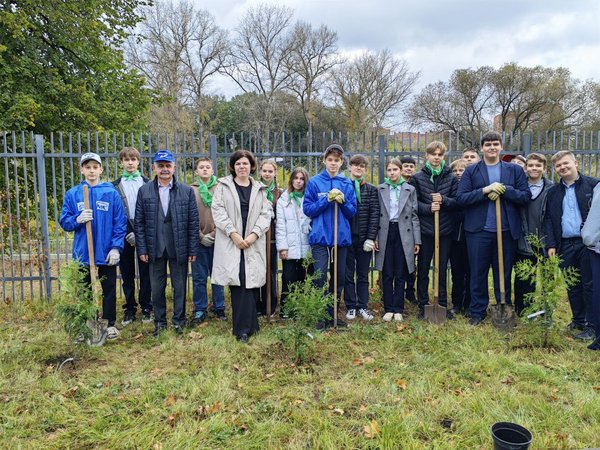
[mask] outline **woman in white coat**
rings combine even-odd
[[[237,150],[231,157],[229,163],[230,175],[220,179],[214,191],[211,209],[216,228],[212,277],[212,283],[230,287],[232,310],[233,333],[239,341],[246,343],[250,336],[259,330],[256,307],[260,287],[266,283],[266,249],[265,234],[269,227],[273,213],[271,205],[267,198],[265,186],[250,177],[256,170],[257,164],[254,155],[246,150]]]
[[[306,269],[304,265],[304,260],[310,248],[308,241],[308,236],[310,229],[310,219],[303,213],[303,203],[304,191],[309,178],[307,171],[300,167],[293,170],[290,176],[287,189],[280,197],[276,207],[277,216],[276,229],[276,244],[282,264],[282,285],[280,317],[287,318],[284,308],[290,284],[304,281],[306,276]]]

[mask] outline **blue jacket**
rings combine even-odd
[[[482,189],[490,184],[485,163],[483,160],[478,163],[468,167],[463,174],[459,185],[456,199],[459,206],[464,208],[464,231],[469,232],[479,232],[483,230],[486,222],[488,207],[490,200],[483,194]],[[503,210],[503,216],[507,219],[512,238],[516,240],[521,237],[522,230],[519,206],[527,203],[532,198],[525,173],[521,167],[511,163],[501,162],[501,175],[500,182],[505,185],[506,191],[501,197],[501,206]]]
[[[337,188],[344,194],[345,199],[344,203],[339,205],[338,224],[338,246],[352,246],[352,240],[349,220],[356,214],[356,198],[352,181],[340,175],[331,178],[326,170],[311,178],[308,182],[305,190],[303,208],[305,215],[312,219],[312,226],[309,236],[309,244],[331,247],[334,245],[334,202],[329,202],[327,196],[332,189]]]
[[[94,186],[89,186],[89,192],[90,208],[93,212],[92,229],[92,235],[94,246],[94,257],[96,265],[106,265],[106,258],[109,251],[114,248],[122,252],[127,228],[127,217],[120,196],[111,183],[105,182]],[[68,232],[75,231],[72,252],[73,259],[78,260],[84,265],[89,266],[89,257],[87,243],[86,225],[77,223],[76,219],[84,208],[83,195],[83,185],[88,183],[83,180],[80,184],[70,189],[65,195],[59,221],[62,228]]]

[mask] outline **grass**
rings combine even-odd
[[[0,306],[0,448],[113,448],[180,449],[186,448],[293,449],[318,448],[491,449],[490,426],[497,421],[514,421],[533,431],[533,449],[571,449],[597,446],[600,441],[600,364],[597,355],[559,331],[550,350],[533,347],[528,329],[522,325],[513,335],[502,335],[489,324],[471,328],[463,317],[439,327],[412,320],[416,312],[410,308],[409,320],[401,325],[355,321],[349,330],[316,335],[318,356],[312,366],[293,365],[293,351],[278,343],[276,328],[285,325],[261,323],[262,331],[245,346],[231,337],[230,324],[214,320],[178,338],[171,331],[156,339],[151,336],[152,326],[138,323],[123,329],[121,338],[100,348],[71,344],[47,306],[14,304]],[[563,305],[557,317],[567,318],[567,306]],[[71,356],[74,364],[58,365]]]

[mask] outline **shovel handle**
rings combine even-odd
[[[500,293],[500,302],[503,306],[505,303],[505,290],[504,269],[503,246],[502,228],[501,209],[501,201],[499,196],[495,201],[496,218],[497,240],[498,266],[498,270]]]
[[[434,278],[433,282],[434,292],[434,302],[433,304],[437,306],[439,302],[439,270],[440,266],[439,261],[439,245],[439,211],[434,211]]]
[[[87,221],[85,227],[86,225],[87,245],[88,249],[89,265],[90,277],[92,288],[92,293],[94,300],[98,300],[100,296],[96,295],[97,286],[97,275],[95,261],[94,246],[92,229],[92,225],[91,221]],[[83,184],[83,200],[85,209],[90,209],[89,193],[89,189],[87,184]]]
[[[333,319],[334,329],[338,328],[337,327],[337,318],[338,314],[337,301],[337,290],[338,280],[337,276],[338,256],[338,204],[336,200],[334,203],[334,245],[333,254],[334,258],[333,289],[334,315]]]
[[[266,235],[267,245],[266,263],[267,267],[266,276],[266,305],[267,321],[270,322],[271,320],[271,310],[272,306],[271,291],[271,227],[268,228]]]

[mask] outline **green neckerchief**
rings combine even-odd
[[[390,189],[395,191],[397,199],[400,195],[400,189],[401,185],[405,183],[405,181],[401,176],[399,180],[399,181],[395,183],[390,180],[388,177],[384,178],[384,182],[390,186]]]
[[[304,192],[302,191],[294,191],[290,193],[289,194],[289,198],[294,201],[294,202],[299,208],[301,205],[301,199],[303,198],[304,194]]]
[[[273,179],[267,187],[267,198],[272,204],[274,199],[274,195],[273,193],[275,189],[275,183]],[[265,183],[264,179],[261,178],[261,182]]]
[[[209,190],[217,184],[217,179],[215,175],[212,175],[207,184],[203,183],[201,179],[198,176],[196,179],[200,196],[203,203],[206,207],[210,207],[212,203],[212,199],[213,195]]]
[[[425,166],[426,167],[431,171],[431,175],[430,180],[433,184],[434,178],[440,175],[445,165],[445,161],[443,160],[442,160],[438,168],[439,169],[433,169],[433,168],[429,162],[430,161],[426,161]]]
[[[121,176],[124,180],[129,181],[133,180],[136,178],[141,177],[141,174],[139,170],[133,173],[128,173],[127,171],[123,171],[121,175]]]
[[[357,201],[359,204],[361,203],[360,188],[365,182],[364,177],[360,177],[362,178],[356,179],[354,181],[354,185],[355,193]]]

